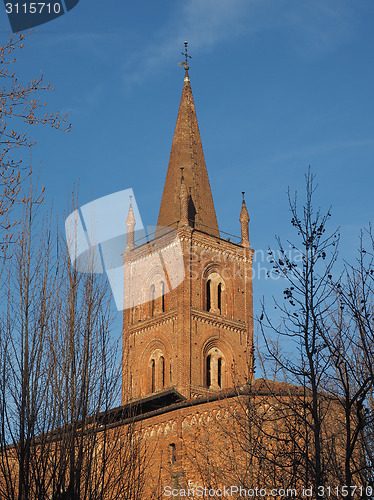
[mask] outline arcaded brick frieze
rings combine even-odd
[[[177,317],[176,310],[165,313],[161,313],[158,317],[154,318],[150,318],[142,321],[140,325],[132,324],[134,325],[129,325],[129,333],[134,334],[138,334],[147,330],[162,326],[172,322],[176,320]]]
[[[217,317],[217,315],[195,309],[192,309],[192,319],[199,322],[221,328],[232,332],[239,333],[245,333],[246,329],[243,325],[243,321],[239,321],[229,320],[226,318]]]

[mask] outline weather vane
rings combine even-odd
[[[185,50],[185,51],[181,53],[181,54],[185,56],[185,61],[181,62],[178,63],[178,66],[184,66],[184,69],[187,70],[189,69],[188,62],[188,58],[191,58],[190,54],[189,56],[187,50],[188,42],[186,41],[184,42]]]

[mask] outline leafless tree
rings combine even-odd
[[[4,252],[11,235],[11,227],[18,222],[18,218],[12,221],[10,214],[17,201],[22,201],[21,185],[23,180],[30,174],[31,166],[23,167],[22,154],[18,149],[29,148],[35,144],[24,131],[25,127],[21,123],[29,125],[45,124],[57,129],[68,131],[71,127],[65,123],[66,115],[62,117],[58,112],[49,114],[45,112],[46,103],[40,103],[40,94],[52,90],[51,84],[45,83],[42,75],[29,81],[25,84],[21,83],[16,75],[15,66],[16,60],[14,56],[15,51],[22,49],[28,35],[11,35],[8,40],[0,49],[0,77],[2,84],[0,88],[0,177],[1,181],[0,198],[0,235],[1,251]]]
[[[361,233],[358,257],[355,263],[351,264],[346,263],[342,279],[338,282],[333,282],[333,289],[337,298],[336,307],[332,312],[324,332],[324,338],[329,350],[331,364],[333,368],[330,391],[335,395],[342,409],[340,415],[344,415],[344,468],[342,475],[342,483],[348,486],[350,493],[356,483],[373,486],[373,417],[373,407],[374,369],[373,365],[374,355],[374,318],[373,314],[374,284],[374,243],[371,228]],[[351,492],[347,497],[351,499]]]
[[[301,489],[307,485],[306,476],[312,457],[309,448],[312,444],[314,436],[311,427],[311,417],[307,420],[307,405],[312,403],[312,393],[302,387],[267,379],[256,379],[254,383],[237,389],[236,393],[222,394],[210,411],[205,411],[197,415],[190,429],[186,429],[184,435],[186,455],[189,465],[185,466],[186,477],[194,478],[194,486],[199,485],[217,490],[232,485],[253,492],[260,489],[298,492],[301,496]],[[329,425],[333,422],[331,418],[323,422],[321,432],[325,446],[332,443]],[[327,397],[320,404],[331,409],[331,402]],[[271,493],[276,498],[282,498],[283,494]],[[189,486],[185,481],[179,484],[183,487]],[[235,499],[243,496],[238,491]]]
[[[329,410],[328,405],[321,400],[330,369],[329,356],[325,355],[327,347],[323,336],[326,320],[335,302],[335,298],[331,293],[331,285],[330,280],[333,266],[337,258],[337,248],[339,237],[337,231],[327,232],[327,226],[331,211],[324,213],[314,208],[313,197],[315,190],[313,175],[309,171],[306,177],[306,199],[303,207],[299,209],[297,197],[289,198],[292,225],[297,233],[296,242],[289,243],[293,252],[299,256],[299,262],[295,262],[283,245],[280,238],[277,238],[279,252],[272,254],[273,272],[285,279],[284,297],[287,303],[276,302],[275,307],[281,311],[282,318],[279,326],[275,325],[264,307],[260,322],[269,357],[281,367],[286,382],[306,389],[307,393],[303,401],[298,402],[296,408],[305,410],[304,423],[308,439],[304,463],[304,485],[312,484],[316,493],[325,486],[328,472],[328,458],[324,452],[323,439],[323,424]],[[287,343],[287,353],[274,349],[274,345],[278,346],[283,338],[283,343]],[[274,332],[279,343],[273,344]]]
[[[333,269],[337,259],[338,232],[328,230],[329,210],[324,214],[314,206],[313,195],[315,190],[313,177],[309,171],[306,177],[306,202],[299,211],[296,198],[290,199],[291,223],[296,230],[298,243],[288,242],[300,263],[292,259],[278,238],[278,255],[273,253],[274,271],[285,279],[284,294],[285,303],[276,302],[275,307],[282,312],[280,326],[274,325],[264,306],[260,322],[268,357],[275,364],[279,377],[288,384],[303,389],[299,395],[288,399],[286,405],[304,429],[304,438],[298,437],[298,443],[304,443],[301,458],[304,485],[313,484],[314,495],[324,494],[328,486],[338,488],[329,492],[330,496],[339,496],[343,487],[345,496],[350,499],[354,497],[355,488],[373,484],[372,437],[373,414],[372,409],[373,379],[373,241],[371,230],[367,232],[368,245],[365,249],[362,240],[357,261],[354,265],[346,263],[343,271],[338,275]],[[364,490],[360,492],[363,497],[370,496],[372,492]]]
[[[269,484],[277,488],[290,488],[313,487],[313,497],[323,496],[330,486],[330,497],[339,497],[343,486],[345,496],[353,499],[355,486],[363,486],[372,483],[373,459],[373,339],[373,238],[370,230],[367,234],[369,242],[365,249],[362,243],[358,261],[354,266],[346,265],[345,272],[337,276],[333,269],[337,259],[338,231],[328,231],[330,209],[325,213],[315,208],[313,198],[315,190],[313,175],[309,171],[306,177],[306,201],[300,209],[297,197],[289,198],[292,225],[298,236],[285,247],[278,237],[278,252],[272,252],[273,272],[284,279],[284,302],[277,301],[274,306],[282,314],[278,326],[264,305],[259,324],[266,349],[257,353],[257,361],[261,363],[266,378],[239,390],[229,422],[219,424],[221,435],[217,445],[210,430],[204,436],[216,450],[209,454],[210,465],[199,466],[199,472],[205,479],[219,476],[222,485],[224,476],[247,488]],[[206,447],[199,444],[193,459],[203,465]],[[371,491],[361,491],[363,497]],[[234,458],[227,461],[228,454]]]
[[[141,498],[146,460],[139,425],[134,423],[131,408],[112,409],[119,397],[120,367],[117,345],[111,334],[110,293],[102,276],[91,272],[79,273],[72,264],[66,246],[51,225],[49,217],[41,219],[40,200],[35,191],[28,194],[18,246],[13,259],[7,260],[1,277],[6,300],[2,304],[0,326],[0,365],[2,373],[0,388],[0,497],[7,499],[80,499]]]

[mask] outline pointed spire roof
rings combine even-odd
[[[136,221],[133,210],[131,200],[130,203],[127,217],[126,221],[126,225],[129,226],[135,226],[136,222]]]
[[[239,220],[241,224],[241,245],[245,247],[249,247],[250,246],[249,241],[249,223],[250,219],[246,205],[244,196],[245,194],[246,193],[242,192],[243,197],[241,210]]]
[[[215,236],[219,236],[219,232],[215,210],[200,136],[187,65],[186,69],[182,94],[174,135],[157,225],[177,227],[181,216],[180,189],[180,170],[182,166],[184,180],[189,196],[189,220],[192,227]]]
[[[184,181],[183,172],[183,168],[181,168],[181,173],[182,173],[181,177],[180,196],[179,195],[180,201],[180,217],[179,226],[182,226],[189,225],[189,221],[188,198],[189,198],[187,189],[186,185]]]
[[[243,195],[242,204],[239,220],[242,223],[247,223],[251,220],[250,219],[246,205],[246,203],[244,197],[244,192],[241,194]]]
[[[135,248],[135,241],[134,228],[136,224],[136,221],[133,210],[132,205],[131,199],[132,197],[130,195],[130,204],[126,221],[127,231],[127,235],[126,252],[131,250]]]

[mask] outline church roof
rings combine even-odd
[[[191,87],[189,75],[186,68],[182,95],[174,135],[157,225],[177,227],[180,219],[180,199],[181,169],[183,167],[183,175],[189,197],[188,217],[191,226],[199,230],[215,236],[219,236],[219,230],[202,146]]]

